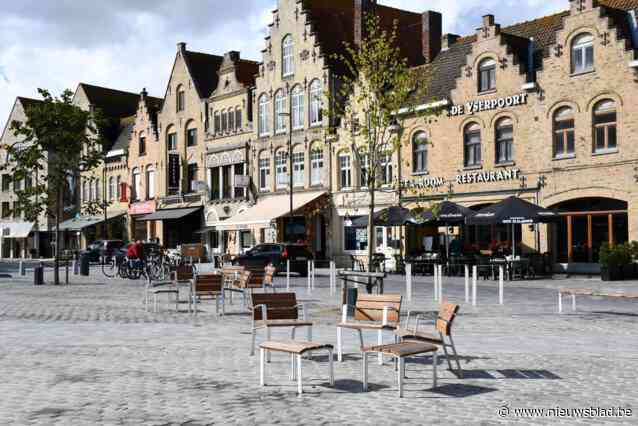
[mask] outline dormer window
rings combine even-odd
[[[285,77],[292,76],[294,73],[294,45],[293,40],[291,35],[287,35],[282,42],[282,76]]]
[[[572,43],[571,54],[571,60],[572,74],[577,74],[589,72],[594,70],[594,57],[593,36],[588,33],[577,35]]]
[[[493,58],[489,58],[481,61],[479,65],[479,79],[478,84],[479,88],[479,92],[487,92],[491,91],[496,90],[496,62]]]

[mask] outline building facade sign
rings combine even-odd
[[[148,201],[139,203],[131,204],[128,210],[128,215],[135,215],[150,214],[155,212],[156,208],[155,201],[152,200]]]
[[[213,168],[221,166],[225,166],[229,165],[238,164],[245,162],[245,149],[240,149],[238,150],[208,155],[207,166],[209,168]]]
[[[503,169],[505,170],[480,171],[460,174],[456,176],[456,183],[460,185],[468,184],[487,183],[518,180],[520,175],[520,170],[516,169]]]
[[[441,177],[425,177],[420,179],[410,180],[405,180],[401,182],[402,189],[412,189],[416,190],[421,189],[435,189],[441,187],[445,184],[445,179]]]
[[[516,95],[492,99],[482,100],[474,100],[464,104],[451,106],[449,116],[462,116],[468,114],[473,114],[479,112],[513,107],[527,104],[528,97],[528,93],[521,93]]]

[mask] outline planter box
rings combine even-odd
[[[608,267],[601,266],[601,279],[604,281],[620,281],[624,279],[623,271],[623,267],[618,266],[614,266]]]

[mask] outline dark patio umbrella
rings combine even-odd
[[[473,216],[476,213],[470,209],[456,203],[448,201],[444,201],[438,205],[438,208],[433,211],[424,211],[415,215],[415,217],[417,224],[444,226],[446,227],[446,237],[445,241],[446,249],[446,253],[449,259],[449,245],[448,226],[457,226],[465,223],[466,218]]]
[[[414,218],[412,212],[406,208],[395,206],[390,207],[375,213],[373,217],[375,226],[387,227],[402,226],[406,224],[414,223]],[[363,216],[358,218],[352,222],[352,226],[359,227],[363,227],[368,225],[368,216]]]
[[[560,216],[557,212],[544,208],[521,199],[517,197],[512,196],[500,202],[487,207],[481,210],[466,220],[467,225],[483,225],[506,224],[512,224],[512,228],[517,224],[529,224],[554,222],[559,220]],[[515,235],[512,231],[512,242],[513,254],[515,254]]]

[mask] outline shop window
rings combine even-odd
[[[615,150],[617,146],[617,115],[615,103],[613,100],[604,100],[597,103],[594,109],[593,126],[594,124],[594,152],[602,152]]]
[[[285,77],[292,76],[294,73],[294,45],[292,35],[288,35],[283,38],[282,45],[282,76]]]
[[[184,111],[185,107],[185,94],[184,90],[182,86],[179,86],[177,90],[176,106],[178,112],[183,111]]]
[[[339,164],[340,180],[339,178],[340,189],[348,189],[352,187],[351,164],[351,157],[348,153],[343,153],[338,156]]]
[[[146,140],[145,136],[140,136],[139,141],[139,156],[144,156],[146,153]]]
[[[513,121],[509,118],[503,118],[497,122],[495,131],[496,139],[495,143],[496,151],[496,164],[504,164],[513,162],[514,159],[513,154]]]
[[[240,231],[240,240],[241,248],[244,249],[249,249],[254,246],[254,244],[251,231]]]
[[[589,72],[594,70],[594,55],[593,36],[587,32],[579,35],[573,40],[571,50],[571,63],[572,73],[575,74]]]
[[[470,123],[465,127],[464,134],[464,167],[473,167],[481,165],[481,131],[479,123]]]
[[[285,189],[288,184],[288,153],[283,150],[278,150],[275,157],[276,179],[276,185],[277,189]]]
[[[311,186],[322,185],[323,170],[324,164],[324,156],[323,152],[320,148],[316,148],[311,151]]]
[[[304,153],[302,152],[293,153],[292,161],[293,163],[293,183],[295,187],[304,187],[305,158]]]
[[[197,129],[190,129],[188,130],[187,131],[187,145],[188,147],[192,147],[197,145]]]
[[[288,120],[286,108],[286,96],[283,90],[280,89],[276,92],[275,97],[275,133],[284,133],[286,130],[286,123]]]
[[[367,227],[356,227],[348,226],[344,225],[344,251],[363,251],[367,250],[368,241],[367,234]],[[359,217],[354,217],[350,220],[355,220]]]
[[[269,127],[270,123],[269,117],[270,101],[268,95],[262,94],[259,99],[258,118],[259,116],[259,135],[262,136],[268,135],[270,131]]]
[[[265,192],[269,190],[270,165],[270,158],[259,158],[259,187],[260,191]]]
[[[553,124],[554,140],[554,158],[560,158],[566,156],[570,156],[574,154],[575,144],[575,122],[573,110],[569,107],[563,107],[554,114]]]
[[[423,173],[427,172],[427,136],[425,132],[421,131],[415,134],[412,139],[412,153],[413,173]]]
[[[293,90],[291,95],[292,107],[292,125],[295,130],[299,129],[303,129],[304,125],[304,102],[305,102],[303,89],[300,85],[296,85]]]
[[[320,125],[323,121],[322,104],[322,88],[320,80],[316,79],[311,83],[310,88],[310,126]]]
[[[170,151],[176,151],[177,149],[177,134],[175,133],[169,133],[167,136],[167,150]]]
[[[489,58],[481,61],[479,65],[479,79],[478,83],[479,87],[479,92],[486,92],[496,90],[496,62],[493,58]]]

